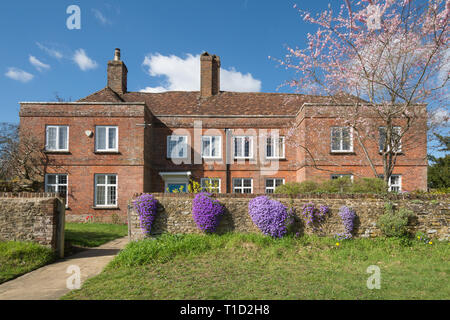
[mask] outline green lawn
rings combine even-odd
[[[415,240],[407,241],[396,239],[359,239],[342,241],[338,247],[334,239],[305,236],[299,238],[289,237],[277,239],[254,234],[227,234],[221,235],[164,235],[155,240],[150,239],[131,243],[115,258],[101,274],[86,281],[80,290],[74,290],[62,299],[258,299],[450,299],[450,288],[448,282],[450,271],[448,243],[426,244]],[[366,285],[369,274],[366,269],[371,265],[377,265],[381,271],[381,289],[369,290]]]
[[[10,280],[54,261],[55,257],[51,249],[45,247],[31,242],[7,241],[6,242],[2,241],[0,244],[0,283]]]
[[[72,246],[89,247],[96,247],[113,240],[127,235],[128,231],[127,225],[92,223],[66,223],[65,228],[65,243]]]

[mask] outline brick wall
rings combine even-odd
[[[32,241],[51,248],[59,253],[61,257],[64,253],[64,225],[65,219],[64,204],[64,200],[51,193],[8,193],[0,192],[0,241]]]
[[[330,214],[321,226],[323,230],[318,234],[329,236],[344,232],[344,227],[338,214],[339,208],[344,205],[352,207],[356,212],[355,228],[354,233],[356,237],[375,237],[381,234],[380,230],[376,227],[377,218],[384,212],[384,205],[387,199],[371,195],[358,194],[352,195],[330,194],[326,195],[301,195],[293,199],[298,218],[295,227],[297,232],[309,234],[314,233],[309,227],[305,227],[300,218],[302,206],[309,202],[313,202],[316,206],[325,205],[330,206]],[[450,199],[449,195],[435,196],[392,195],[388,197],[396,207],[405,207],[413,211],[418,217],[411,222],[410,231],[414,233],[418,231],[423,231],[433,238],[442,239],[449,239],[450,210],[449,209]],[[158,193],[154,196],[158,199],[158,212],[152,228],[152,235],[160,234],[164,232],[175,233],[201,233],[192,217],[192,204],[193,194],[166,194]],[[260,232],[252,221],[248,213],[248,201],[257,195],[220,194],[216,198],[225,205],[226,211],[217,231],[221,233],[230,231],[239,232]],[[143,237],[138,217],[130,201],[128,207],[129,240],[137,240]],[[288,207],[291,200],[281,195],[272,195]]]

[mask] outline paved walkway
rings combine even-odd
[[[0,285],[0,300],[54,300],[58,299],[70,291],[67,287],[67,280],[74,273],[66,273],[69,266],[74,265],[79,266],[81,273],[81,286],[85,280],[100,273],[103,269],[128,242],[128,237],[124,237],[107,243],[101,246],[94,248],[90,248],[49,265],[43,267]]]

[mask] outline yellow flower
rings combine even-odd
[[[337,241],[336,246],[339,246],[339,243]]]
[[[429,243],[431,246],[432,242],[432,241],[430,241]]]
[[[418,236],[417,237],[420,241],[420,236]]]

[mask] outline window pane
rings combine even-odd
[[[283,185],[283,179],[276,179],[275,186],[277,187],[281,185]]]
[[[108,178],[108,184],[110,184],[115,185],[116,183],[116,176],[114,175],[109,175]]]
[[[203,156],[207,157],[211,156],[210,141],[210,137],[203,137]]]
[[[274,180],[272,179],[267,179],[266,182],[266,187],[273,187],[274,185]]]
[[[57,180],[56,175],[47,175],[47,183],[50,184],[56,184],[57,182]]]
[[[220,139],[217,137],[213,136],[212,138],[211,136],[211,156],[213,157],[217,157],[219,154],[219,150],[220,146],[219,143]]]
[[[107,204],[110,205],[115,205],[116,203],[116,187],[114,186],[108,186],[107,199]]]
[[[58,175],[58,183],[61,184],[67,184],[67,175]]]
[[[56,186],[52,185],[47,185],[46,188],[46,192],[56,192]]]
[[[97,182],[97,184],[104,184],[106,183],[105,179],[105,175],[98,175],[96,176]]]
[[[244,187],[251,187],[251,179],[243,179],[243,183]]]
[[[242,157],[242,139],[240,138],[235,138],[235,156],[238,157]]]
[[[272,151],[273,149],[272,144],[272,140],[271,138],[267,138],[267,155],[265,156],[269,157],[273,157],[274,156]]]
[[[250,157],[250,139],[251,138],[247,137],[245,139],[245,157]]]
[[[98,127],[100,128],[97,128],[97,149],[100,150],[105,150],[106,148],[106,128],[102,127]]]
[[[48,127],[47,130],[47,147],[49,150],[53,150],[57,149],[57,144],[56,140],[57,132],[57,128],[55,127]]]
[[[332,128],[332,150],[340,150],[340,128]]]
[[[236,187],[242,187],[242,179],[233,179],[233,186]]]
[[[96,204],[99,205],[105,205],[105,186],[97,186],[96,189]]]
[[[350,128],[342,128],[342,137],[343,141],[342,145],[342,149],[347,151],[351,149],[351,143]]]
[[[109,128],[108,133],[108,148],[111,149],[116,149],[116,128]]]
[[[59,149],[61,149],[63,150],[67,149],[67,127],[59,127],[59,143],[58,141]]]
[[[59,186],[58,189],[58,191],[63,198],[67,198],[67,187],[65,186]]]
[[[284,140],[283,138],[279,138],[278,149],[277,148],[278,152],[278,156],[280,157],[284,157]]]

